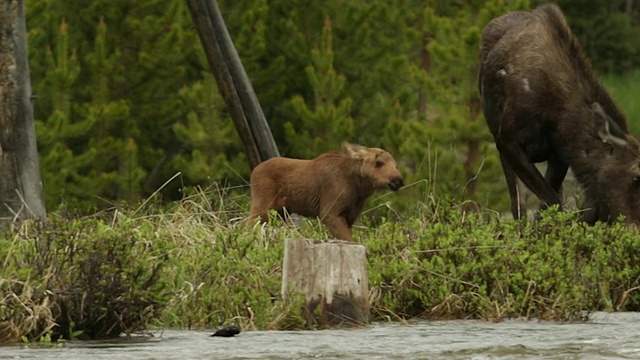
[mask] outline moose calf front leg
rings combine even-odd
[[[343,216],[335,215],[325,215],[323,218],[323,222],[327,227],[332,234],[334,236],[338,239],[352,241],[352,230],[348,225],[345,218]]]

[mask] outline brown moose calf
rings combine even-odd
[[[278,157],[269,159],[256,166],[251,175],[251,208],[249,223],[253,224],[258,216],[265,222],[267,210],[274,209],[282,216],[287,212],[309,217],[319,217],[337,239],[352,241],[352,226],[362,211],[366,200],[374,191],[389,188],[395,192],[403,186],[403,179],[391,154],[379,148],[369,148],[353,144],[344,143],[341,151],[333,151],[322,154],[314,159],[307,160]]]

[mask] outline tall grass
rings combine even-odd
[[[49,225],[27,224],[0,240],[0,341],[35,340],[44,337],[101,338],[142,331],[153,327],[212,328],[232,322],[245,329],[292,329],[305,327],[300,311],[301,299],[294,296],[292,303],[284,303],[280,294],[284,240],[289,237],[329,238],[326,229],[315,219],[301,219],[299,225],[285,224],[274,217],[270,224],[247,227],[248,197],[244,190],[214,188],[195,192],[166,210],[151,205],[129,210],[116,209],[84,218],[66,218],[53,214]],[[499,321],[511,317],[579,320],[592,311],[640,310],[639,282],[640,236],[620,224],[587,226],[577,221],[577,214],[548,210],[539,222],[520,222],[503,218],[488,210],[467,211],[469,206],[427,193],[410,208],[398,212],[391,198],[363,216],[354,229],[354,239],[367,246],[373,320],[402,321],[409,319],[475,318]]]

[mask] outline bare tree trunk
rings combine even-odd
[[[28,60],[25,17],[23,0],[0,0],[0,222],[33,218],[41,220],[46,219],[42,182],[41,181],[31,99],[31,87]]]
[[[262,110],[230,36],[215,0],[185,0],[191,15],[216,81],[234,122],[236,129],[239,133],[252,168],[268,158],[280,155]]]

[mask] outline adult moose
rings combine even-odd
[[[569,167],[584,191],[583,218],[588,223],[613,220],[623,214],[629,224],[640,224],[640,148],[638,142],[628,133],[626,119],[605,90],[597,81],[586,58],[559,8],[554,4],[545,4],[530,12],[520,11],[509,13],[493,20],[483,29],[480,56],[479,85],[486,121],[494,137],[511,199],[511,210],[514,218],[526,217],[526,209],[516,186],[519,178],[540,200],[543,208],[555,204],[561,206],[561,187]],[[533,164],[547,160],[547,169],[544,177]]]

